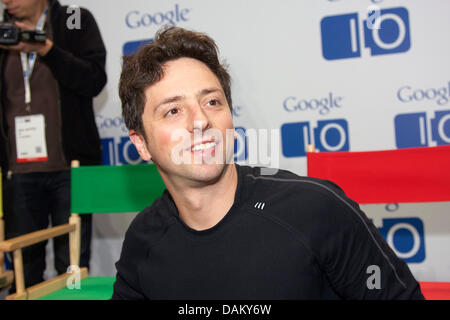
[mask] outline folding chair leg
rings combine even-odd
[[[69,236],[70,248],[70,264],[73,266],[79,266],[81,246],[81,219],[79,215],[77,214],[71,214],[70,218],[69,219],[69,224],[74,225],[75,225],[75,230],[71,232],[70,232]]]
[[[14,268],[15,280],[16,286],[16,290],[17,294],[20,294],[25,293],[25,286],[24,275],[23,264],[22,251],[21,249],[17,249],[13,252]]]

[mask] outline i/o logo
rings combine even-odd
[[[134,145],[131,141],[128,136],[120,137],[118,143],[114,137],[101,139],[102,151],[102,164],[105,165],[135,164],[143,163],[144,162],[138,153]]]
[[[396,116],[394,121],[395,125],[396,144],[398,148],[407,148],[429,146],[434,142],[438,145],[450,145],[450,110],[445,110],[443,111],[436,111],[434,118],[430,119],[425,112],[400,114]]]
[[[419,263],[425,261],[425,247],[424,226],[422,220],[418,218],[387,218],[383,220],[382,228],[377,228],[383,237],[399,258],[403,259],[407,263]]]
[[[317,125],[312,131],[312,126],[310,122],[302,122],[286,123],[281,126],[282,148],[282,152],[285,157],[302,157],[306,156],[306,148],[309,143],[315,145],[318,151],[349,151],[349,143],[348,124],[345,119],[335,119],[333,120],[323,120],[317,121]]]
[[[134,41],[126,42],[123,46],[122,50],[123,52],[123,56],[128,56],[132,55],[137,52],[140,48],[152,42],[153,42],[153,38],[149,39],[146,39]]]
[[[403,7],[398,7],[380,10],[375,18],[375,23],[373,23],[374,17],[368,13],[367,20],[363,20],[364,46],[370,49],[372,56],[405,52],[409,50],[411,45],[410,38],[410,31],[408,10]],[[361,57],[361,44],[358,13],[352,13],[348,14],[338,15],[324,17],[321,21],[322,51],[323,57],[328,60],[333,60],[349,58]]]
[[[248,159],[248,153],[247,144],[248,140],[246,134],[246,129],[242,127],[235,127],[235,130],[238,135],[234,142],[234,161],[237,162],[242,162]]]

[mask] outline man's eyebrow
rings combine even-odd
[[[211,93],[219,92],[220,93],[224,93],[220,89],[216,87],[211,87],[213,88],[208,88],[201,90],[197,96],[198,96],[198,98],[202,97]]]
[[[166,98],[159,103],[154,110],[155,114],[156,113],[158,109],[164,105],[176,102],[178,102],[184,99],[186,97],[182,95],[177,95],[175,96],[174,96]]]
[[[176,95],[174,96],[168,97],[164,99],[155,107],[154,112],[155,114],[158,110],[158,109],[167,104],[168,104],[181,101],[187,98],[183,95]],[[197,94],[197,98],[200,98],[209,94],[218,92],[222,94],[224,94],[222,90],[216,87],[212,87],[210,88],[203,89]]]

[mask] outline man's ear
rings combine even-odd
[[[135,146],[139,154],[144,161],[148,161],[151,160],[151,155],[147,147],[146,142],[143,136],[139,134],[134,130],[129,130],[129,135],[130,139]]]

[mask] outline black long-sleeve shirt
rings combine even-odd
[[[238,184],[233,206],[222,220],[212,228],[201,231],[190,229],[180,218],[175,205],[167,190],[155,203],[138,214],[127,231],[120,259],[116,265],[118,271],[112,299],[247,299],[409,299],[424,299],[418,283],[413,277],[406,263],[398,258],[356,203],[346,197],[343,191],[331,182],[305,177],[300,177],[290,172],[281,170],[276,175],[260,176],[260,169],[236,165],[238,174]]]

